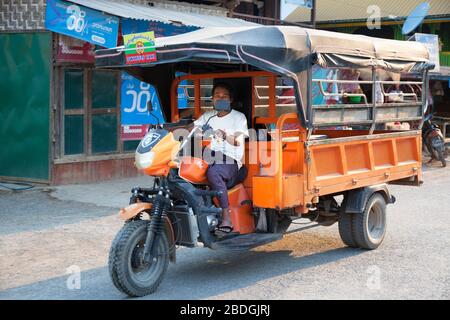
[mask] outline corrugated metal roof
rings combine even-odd
[[[372,14],[367,12],[369,7],[375,5],[381,9],[381,18],[405,18],[420,4],[425,0],[316,0],[317,7],[316,16],[316,22],[330,22],[350,20],[367,20]],[[447,15],[450,15],[450,0],[427,0],[430,5],[430,10],[427,17]],[[310,21],[311,10],[299,7],[290,14],[285,20],[289,22],[303,22]]]
[[[214,16],[195,13],[191,13],[175,11],[162,8],[133,4],[121,1],[101,0],[68,0],[68,1],[87,7],[121,17],[140,20],[157,21],[170,24],[171,23],[181,23],[188,26],[205,27],[225,27],[248,26],[254,26],[259,24],[257,24],[238,19],[219,16]]]

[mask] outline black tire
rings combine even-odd
[[[158,241],[157,245],[156,256],[150,265],[144,265],[137,258],[142,251],[147,232],[147,225],[149,221],[138,220],[126,223],[115,237],[110,250],[109,259],[109,270],[112,281],[116,288],[127,295],[135,297],[148,295],[155,291],[163,279],[169,263],[169,246],[167,236],[164,232],[157,237]]]
[[[444,152],[443,150],[438,150],[440,151],[436,151],[437,157],[438,160],[442,162],[443,167],[446,167],[446,161],[445,157]]]
[[[340,211],[338,224],[339,232],[341,239],[344,243],[346,245],[350,247],[356,248],[357,246],[353,236],[352,225],[353,214],[345,212],[346,205],[348,200],[347,199],[348,195],[344,195],[344,197],[343,202],[342,202]]]
[[[386,231],[386,202],[384,197],[378,193],[374,193],[369,199],[363,212],[359,214],[353,214],[352,225],[352,230],[354,239],[358,247],[370,250],[376,249],[383,241]]]
[[[342,240],[347,246],[355,248],[358,247],[354,239],[352,227],[353,214],[351,213],[342,212],[339,217],[338,228],[339,226],[339,233]]]

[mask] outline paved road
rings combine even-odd
[[[397,198],[397,203],[388,207],[388,230],[384,243],[378,250],[370,251],[346,248],[340,240],[337,226],[314,228],[286,236],[283,240],[255,249],[247,253],[231,253],[217,252],[202,248],[178,250],[177,263],[170,266],[165,279],[156,293],[143,299],[377,299],[450,299],[450,169],[427,168],[424,173],[425,184],[421,188],[398,186],[392,186],[391,190]],[[71,189],[77,201],[59,200],[40,190],[15,193],[0,191],[0,299],[122,299],[127,298],[113,287],[107,271],[107,256],[110,243],[121,224],[116,217],[116,208],[89,204],[95,184],[76,195],[76,189]],[[80,289],[76,289],[77,285],[66,271],[81,269]],[[67,190],[54,192],[67,200],[71,197]],[[68,289],[67,282],[75,285],[75,289]],[[126,191],[131,187],[124,181]],[[120,191],[126,200],[126,192]]]

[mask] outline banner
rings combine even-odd
[[[123,38],[125,49],[125,54],[126,64],[138,64],[151,62],[156,61],[156,54],[154,38],[154,31],[148,31],[140,33],[132,34],[124,34]]]
[[[94,51],[96,46],[90,43],[82,41],[78,39],[72,38],[64,35],[58,34],[58,40],[57,53],[56,58],[58,62],[93,63],[95,62],[95,55]]]
[[[121,141],[139,140],[143,138],[148,131],[149,127],[149,125],[122,125],[121,128]]]
[[[103,47],[112,48],[117,46],[118,31],[119,25],[119,18],[108,14],[104,13],[72,3],[60,0],[47,0],[45,24],[46,28],[52,31],[63,34],[98,45]]]
[[[165,123],[164,118],[156,91],[154,87],[133,77],[126,72],[122,72],[121,79],[121,110],[122,140],[134,140],[142,138],[148,130],[148,124]],[[150,115],[147,104],[150,100],[153,110]]]

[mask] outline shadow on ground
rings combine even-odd
[[[156,292],[152,295],[141,298],[144,299],[206,299],[232,291],[245,288],[270,279],[293,272],[306,271],[311,268],[349,258],[367,252],[359,249],[341,248],[324,249],[325,251],[299,256],[294,255],[292,250],[269,251],[262,247],[258,251],[242,252],[233,252],[213,251],[203,248],[178,250],[178,263],[170,265],[164,280]],[[81,272],[81,290],[68,290],[66,284],[68,276],[59,277],[7,290],[0,292],[0,299],[124,299],[128,297],[119,292],[113,285],[110,279],[107,266]],[[273,293],[268,292],[267,299],[275,298]],[[301,285],[301,280],[297,276],[296,280]],[[319,234],[313,236],[319,238]]]

